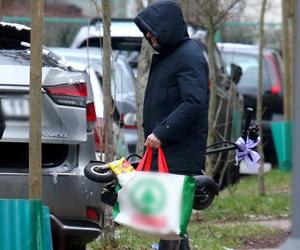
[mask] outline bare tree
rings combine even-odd
[[[245,1],[243,0],[226,0],[222,1],[218,0],[213,0],[209,1],[203,0],[194,0],[190,2],[189,10],[189,14],[188,21],[195,23],[204,27],[207,31],[208,54],[208,58],[210,73],[209,77],[210,85],[210,92],[209,115],[209,125],[208,140],[207,142],[209,146],[214,143],[215,139],[214,122],[215,124],[217,109],[217,103],[216,74],[215,70],[216,68],[216,64],[215,57],[216,49],[215,39],[216,33],[220,27],[226,20],[226,19],[240,11],[244,7]],[[206,173],[212,176],[214,171],[215,161],[213,156],[207,157],[207,162]]]
[[[103,52],[102,57],[103,87],[104,109],[104,127],[105,156],[105,161],[108,162],[113,160],[114,154],[114,148],[113,127],[112,129],[114,107],[111,92],[111,74],[112,76],[111,61],[111,37],[110,33],[111,19],[111,9],[109,0],[101,0],[101,4],[102,8],[98,5],[97,0],[91,0],[95,7],[97,12],[98,16],[102,17],[103,33]],[[112,217],[112,210],[110,206],[105,206],[104,213],[104,228],[105,228],[103,236],[104,237],[110,240],[114,240],[114,223]],[[100,39],[101,42],[101,36]]]
[[[3,2],[4,1],[0,0],[0,18],[2,18],[3,12],[2,14],[3,10],[4,5],[3,7]]]
[[[138,136],[139,140],[138,141],[136,151],[137,154],[141,155],[143,154],[144,142],[144,134],[142,126],[143,118],[143,105],[144,95],[148,79],[149,69],[150,67],[153,50],[152,48],[146,39],[143,39],[140,55],[138,64],[137,79],[136,90],[137,112],[137,116]]]
[[[102,0],[102,5],[103,19],[102,17],[103,25],[103,83],[104,105],[104,117],[105,127],[104,125],[105,133],[105,158],[106,162],[112,161],[114,156],[114,145],[112,124],[114,107],[111,95],[111,76],[112,72],[111,65],[111,38],[110,33],[111,19],[111,15],[110,0]]]
[[[293,84],[294,80],[293,78],[294,74],[293,73],[294,69],[293,64],[294,62],[293,57],[295,44],[294,46],[295,14],[295,0],[282,0],[282,44],[283,60],[284,92],[284,115],[285,121],[291,121],[293,118],[293,88],[294,90]]]
[[[104,113],[105,145],[105,158],[106,162],[112,161],[113,159],[114,146],[113,135],[112,120],[113,122],[113,109],[114,111],[113,103],[111,95],[111,50],[111,38],[110,33],[111,19],[111,15],[110,0],[101,0],[102,6],[102,11],[103,33],[103,88],[104,100]],[[114,225],[112,217],[112,211],[110,207],[106,206],[105,209],[105,233],[104,237],[105,237],[113,241],[114,237]]]
[[[143,40],[139,58],[137,73],[136,95],[137,109],[137,115],[138,137],[138,141],[136,149],[136,153],[140,155],[143,154],[144,142],[144,134],[142,126],[143,120],[143,105],[144,95],[146,87],[148,80],[148,76],[152,57],[153,51],[152,47],[149,45],[148,41],[144,38]],[[143,8],[143,1],[141,0],[137,0],[138,6],[138,11],[141,11]],[[150,4],[154,1],[153,0],[149,0],[148,4]]]
[[[184,18],[186,22],[190,21],[188,20],[189,16],[190,2],[192,1],[188,0],[178,0],[177,2],[180,4]]]
[[[259,58],[258,87],[257,97],[256,114],[256,119],[258,124],[261,124],[262,118],[262,109],[263,105],[262,101],[263,91],[263,56],[264,42],[265,44],[264,37],[264,18],[266,10],[267,0],[263,0],[262,3],[260,16],[259,35],[260,39],[259,46]],[[265,194],[264,175],[264,156],[262,142],[258,145],[258,151],[261,157],[260,159],[259,176],[259,183],[258,181],[259,189],[259,193],[261,194]],[[259,134],[262,140],[262,126],[260,126]]]

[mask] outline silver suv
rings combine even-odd
[[[93,129],[96,118],[91,89],[88,76],[85,72],[74,71],[58,62],[54,54],[44,48],[43,55],[42,82],[42,159],[43,203],[50,208],[53,239],[55,249],[85,249],[86,244],[99,236],[101,229],[102,208],[100,201],[100,189],[99,184],[92,182],[85,178],[83,171],[90,161],[95,160],[95,149]],[[30,53],[28,41],[30,30],[26,27],[0,23],[0,97],[2,109],[5,120],[5,128],[0,144],[0,198],[9,199],[28,199],[28,152],[29,130],[29,91]]]

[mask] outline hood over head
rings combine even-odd
[[[180,8],[175,1],[169,0],[160,0],[155,3],[149,6],[142,11],[137,16],[134,20],[135,23],[138,27],[143,33],[145,37],[147,32],[152,33],[157,39],[160,46],[160,49],[154,48],[159,52],[167,52],[172,50],[176,48],[180,43],[189,38],[187,31],[187,27],[184,21],[182,12]]]

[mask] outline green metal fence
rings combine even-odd
[[[0,199],[0,249],[7,250],[52,250],[52,245],[49,210],[47,207],[43,206],[41,200],[20,200]]]
[[[90,20],[85,18],[61,18],[45,17],[44,22],[45,23],[44,28],[44,43],[46,46],[69,47],[72,41],[73,41],[74,37],[82,26],[89,24]],[[5,16],[0,20],[6,22],[23,24],[27,26],[30,26],[31,19],[27,17],[17,17]]]
[[[90,20],[87,18],[65,18],[49,17],[45,17],[44,37],[44,41],[45,45],[50,46],[68,47],[73,42],[74,37],[82,26],[89,24]],[[250,44],[257,43],[259,35],[258,32],[259,22],[227,22],[223,25],[222,25],[216,37],[216,42],[229,42],[248,43]],[[267,46],[279,49],[281,40],[281,23],[265,23],[266,37],[266,44]],[[4,16],[1,20],[3,21],[24,24],[30,27],[30,18],[26,17],[18,17]]]

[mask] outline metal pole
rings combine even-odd
[[[299,146],[298,142],[300,141],[300,112],[295,112],[295,116],[293,132],[293,183],[292,188],[293,200],[292,223],[292,231],[290,236],[285,243],[281,246],[281,250],[300,250],[300,199],[299,195],[300,187],[300,161]],[[294,70],[295,77],[294,78],[296,82],[295,86],[294,97],[294,107],[300,107],[300,70]],[[298,45],[300,41],[300,5],[299,1],[296,1],[296,40],[295,44]],[[300,50],[296,49],[295,52],[295,69],[300,68]]]
[[[43,30],[44,1],[44,0],[31,0],[31,14],[32,18],[31,25],[30,70],[30,109],[29,132],[29,199],[42,199],[42,189],[41,166],[42,162],[41,158],[41,118],[42,96],[41,92],[42,70],[42,52]]]

